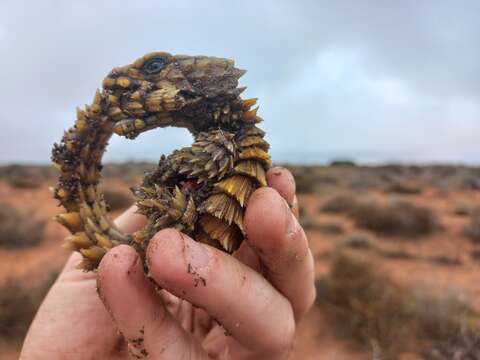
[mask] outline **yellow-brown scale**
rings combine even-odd
[[[265,172],[271,164],[268,152],[269,145],[264,139],[264,132],[255,126],[262,119],[257,116],[257,109],[251,109],[257,99],[242,100],[239,96],[243,89],[237,87],[238,79],[245,71],[234,68],[232,60],[198,56],[193,57],[159,52],[146,55],[128,66],[115,68],[103,82],[103,90],[97,92],[91,105],[82,110],[78,109],[75,125],[65,133],[60,144],[55,144],[51,158],[60,171],[59,182],[52,192],[67,212],[55,218],[72,233],[66,240],[66,246],[82,253],[83,260],[79,267],[86,270],[94,270],[109,249],[122,243],[134,246],[142,255],[153,233],[165,227],[174,227],[189,234],[197,240],[230,252],[238,248],[244,236],[243,219],[248,199],[256,188],[266,185]],[[167,126],[185,127],[191,131],[196,141],[190,146],[162,158],[156,171],[145,177],[143,184],[134,190],[138,211],[147,216],[148,225],[131,235],[122,233],[109,218],[107,206],[98,188],[101,176],[101,159],[112,133],[132,138],[147,130]]]
[[[198,240],[210,244],[219,243],[224,250],[231,252],[238,248],[245,234],[243,224],[244,213],[248,200],[256,188],[266,186],[266,170],[272,165],[268,154],[269,144],[263,139],[263,135],[257,128],[253,128],[238,139],[237,144],[239,148],[238,157],[233,166],[232,175],[214,184],[215,192],[206,199],[199,209],[203,213],[199,219],[201,229]]]

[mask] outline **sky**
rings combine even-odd
[[[156,51],[233,58],[238,67],[249,70],[240,83],[248,88],[244,97],[259,97],[259,114],[266,120],[260,125],[266,131],[274,162],[315,163],[342,158],[367,163],[397,162],[410,163],[480,163],[480,1],[429,0],[375,1],[268,0],[136,1],[42,1],[0,0],[0,163],[48,163],[52,145],[75,120],[75,107],[90,103],[103,78],[112,67],[130,63],[145,53]],[[119,137],[112,138],[105,161],[147,160],[156,161],[162,154],[190,144],[192,140],[187,130],[167,128],[145,133],[133,142]]]

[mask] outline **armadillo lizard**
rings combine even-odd
[[[272,165],[268,152],[269,145],[264,139],[265,133],[255,125],[262,120],[257,114],[256,99],[241,100],[240,95],[244,88],[238,87],[238,80],[246,71],[235,68],[232,60],[201,56],[172,55],[163,51],[145,55],[130,65],[114,68],[103,81],[103,91],[97,90],[92,103],[83,110],[78,109],[75,125],[64,133],[61,142],[53,147],[52,160],[60,172],[58,184],[53,190],[54,196],[67,211],[56,216],[56,220],[66,227],[72,234],[66,238],[66,245],[84,255],[79,268],[93,271],[108,250],[119,244],[130,244],[143,254],[152,236],[163,228],[174,227],[199,241],[216,247],[230,253],[239,247],[244,237],[243,217],[247,201],[255,189],[266,185],[265,171]],[[157,169],[146,174],[142,184],[133,189],[138,211],[149,220],[144,228],[132,234],[124,234],[116,227],[107,214],[108,208],[98,187],[102,171],[101,158],[113,133],[132,139],[141,133],[155,128],[170,126],[187,128],[195,138],[192,146],[176,150],[170,155],[161,157]]]

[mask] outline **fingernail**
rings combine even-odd
[[[201,244],[195,241],[186,239],[182,233],[183,242],[184,240],[185,254],[185,258],[187,265],[195,269],[195,270],[203,268],[208,266],[211,257],[209,251]]]
[[[284,201],[284,206],[286,214],[285,216],[286,220],[286,234],[289,235],[295,233],[299,225],[299,224],[296,218],[293,214],[291,210],[286,201]]]

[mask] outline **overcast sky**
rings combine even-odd
[[[52,143],[60,139],[62,131],[73,124],[76,106],[90,102],[102,79],[113,66],[128,64],[145,53],[158,50],[176,53],[211,55],[236,59],[236,65],[249,71],[240,81],[247,87],[246,97],[259,97],[261,114],[275,161],[312,162],[342,157],[371,162],[399,161],[408,162],[468,162],[480,164],[480,1],[415,0],[411,1],[320,1],[316,0],[242,1],[208,0],[196,1],[38,1],[0,0],[0,162],[48,162]],[[161,154],[192,143],[186,130],[169,128],[145,133],[134,142],[115,137],[108,149],[107,160],[114,161],[137,159],[157,160]]]

